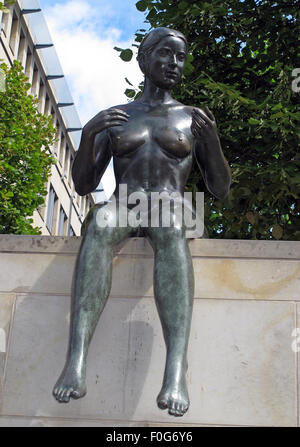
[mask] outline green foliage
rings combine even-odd
[[[15,61],[9,70],[5,63],[0,66],[6,75],[6,91],[0,94],[0,233],[27,234],[40,234],[39,229],[31,227],[33,221],[30,217],[38,206],[43,204],[46,193],[45,185],[50,172],[51,165],[54,161],[49,152],[49,146],[53,143],[55,132],[50,118],[39,113],[37,107],[37,100],[27,93],[30,86],[19,62]]]
[[[209,2],[201,0],[143,0],[136,3],[139,11],[146,11],[146,20],[152,27],[165,26],[179,30],[185,34],[189,43],[189,54],[186,68],[181,84],[174,89],[174,97],[184,104],[210,108],[216,117],[223,150],[232,168],[233,180],[229,197],[223,201],[217,200],[208,192],[205,200],[206,224],[210,237],[219,238],[300,240],[299,218],[300,214],[300,184],[299,121],[300,117],[299,94],[291,90],[292,70],[299,66],[299,47],[297,40],[299,29],[299,6],[296,0],[273,2],[269,0],[213,0]],[[206,190],[198,170],[195,166],[188,181],[188,189],[194,191]],[[136,34],[136,43],[140,42],[146,30],[139,30]],[[132,98],[132,89],[127,89],[127,95]]]
[[[3,2],[4,1],[0,1],[0,11],[7,12],[9,11],[8,7],[14,4],[16,0],[6,0]]]

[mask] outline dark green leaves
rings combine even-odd
[[[127,62],[131,60],[133,55],[133,53],[131,49],[126,49],[121,51],[120,56],[122,60]]]
[[[147,1],[141,0],[136,3],[136,8],[140,11],[142,12],[146,10],[147,8]]]
[[[134,97],[136,93],[137,92],[133,89],[126,89],[125,94],[128,98],[134,98]]]
[[[16,0],[6,0],[4,1],[0,1],[0,11],[3,11],[4,13],[9,11],[8,7],[14,4]]]
[[[138,9],[146,13],[147,21],[151,27],[165,26],[180,30],[187,38],[192,59],[188,56],[182,83],[173,90],[174,97],[184,104],[203,107],[207,104],[216,117],[223,150],[232,167],[233,179],[230,196],[224,201],[216,200],[206,189],[198,169],[194,167],[187,186],[192,191],[206,191],[205,199],[206,223],[210,236],[215,238],[270,239],[300,240],[300,129],[299,94],[291,90],[292,72],[299,57],[295,38],[299,28],[299,6],[296,0],[273,2],[265,0],[224,1],[218,0],[144,0],[137,3]],[[139,35],[136,44],[142,39]]]
[[[51,123],[51,118],[42,115],[38,112],[36,99],[27,94],[28,88],[27,79],[23,73],[21,63],[15,62],[10,70],[5,64],[0,65],[6,76],[6,91],[0,94],[0,233],[29,234],[38,234],[40,229],[32,227],[32,221],[30,217],[37,206],[43,203],[43,197],[47,192],[45,188],[53,160],[48,151],[50,144],[52,144],[55,132]]]

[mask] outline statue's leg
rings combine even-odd
[[[180,228],[163,228],[150,228],[146,231],[154,250],[155,259],[154,274],[154,291],[156,303],[163,331],[167,352],[163,384],[162,388],[157,398],[157,403],[160,409],[168,409],[169,413],[175,416],[182,416],[188,410],[189,400],[186,382],[187,360],[187,351],[189,336],[193,303],[194,285],[194,278],[192,261],[184,229]]]
[[[108,204],[94,207],[89,213],[84,223],[84,233],[73,277],[70,334],[69,345],[66,364],[53,390],[54,397],[60,402],[69,402],[70,398],[81,398],[86,392],[85,378],[86,374],[86,361],[89,344],[110,292],[111,286],[113,251],[114,246],[130,235],[132,228],[126,227],[104,227],[99,224],[99,212],[104,212],[106,220],[114,220],[117,212]]]

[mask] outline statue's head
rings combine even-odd
[[[185,37],[181,32],[171,29],[163,27],[159,27],[154,29],[147,34],[140,45],[137,58],[140,67],[146,78],[151,79],[154,84],[161,88],[169,89],[176,85],[182,75],[185,63],[187,52],[187,42]]]

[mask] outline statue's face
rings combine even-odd
[[[157,87],[165,89],[170,89],[178,83],[183,72],[186,58],[186,46],[184,41],[180,38],[172,36],[167,36],[162,39],[146,57],[145,66],[145,74]]]

